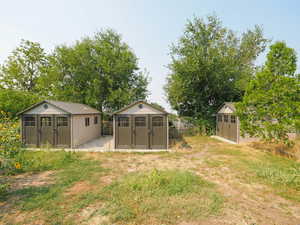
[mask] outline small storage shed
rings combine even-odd
[[[235,111],[235,107],[233,102],[225,102],[222,106],[217,113],[217,118],[216,125],[217,123],[216,132],[217,136],[219,136],[234,142],[238,143],[239,141],[239,122],[238,118],[234,115]]]
[[[254,141],[260,140],[258,138],[252,137],[246,134],[243,138],[240,133],[240,123],[239,118],[235,115],[234,114],[236,110],[234,102],[225,102],[218,111],[217,113],[216,124],[216,135],[234,142],[238,143]]]
[[[234,115],[235,111],[236,111],[235,104],[234,102],[225,102],[220,108],[217,113],[216,122],[216,135],[234,142],[239,143],[255,141],[259,141],[260,139],[256,137],[251,137],[248,133],[241,137],[240,126],[240,121],[238,117]],[[291,133],[288,133],[288,136],[293,139],[294,137],[295,139],[297,135],[294,131],[294,129],[291,129]]]
[[[113,114],[114,134],[113,140],[115,149],[168,149],[168,113],[165,111],[143,101],[138,101],[125,107],[118,111]]]
[[[19,113],[21,120],[21,130],[22,140],[25,145],[29,147],[43,147],[45,146],[61,148],[74,148],[95,138],[101,135],[100,111],[83,104],[49,100],[44,100]]]

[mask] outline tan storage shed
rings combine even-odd
[[[223,106],[220,109],[217,114],[217,123],[216,132],[217,136],[218,136],[222,137],[231,141],[238,142],[238,121],[236,116],[234,115],[235,109],[234,103],[230,102],[225,102]]]
[[[250,137],[249,133],[242,136],[241,137],[240,126],[240,121],[238,117],[234,115],[236,110],[234,102],[225,102],[220,108],[217,113],[216,122],[216,135],[223,138],[227,139],[236,143],[243,143],[255,141],[259,141],[260,139],[256,137]],[[288,133],[289,138],[293,139],[297,137],[297,135],[293,128],[290,133]]]
[[[217,136],[221,137],[233,142],[238,143],[256,141],[260,139],[253,137],[251,137],[246,134],[245,137],[242,137],[240,131],[240,122],[239,118],[235,115],[234,116],[235,110],[235,105],[234,107],[235,102],[225,102],[220,108],[217,113],[217,123],[216,132]]]
[[[165,111],[143,101],[138,101],[118,111],[113,114],[114,134],[113,141],[114,139],[114,148],[117,149],[168,149],[168,113]]]
[[[43,147],[66,148],[75,148],[80,145],[100,136],[101,136],[101,128],[100,111],[83,104],[49,100],[45,100],[34,105],[20,113],[19,114],[21,118],[21,130],[22,140],[25,145],[29,147]]]
[[[248,135],[244,137],[241,136],[240,131],[240,123],[239,118],[235,115],[234,114],[236,110],[234,103],[235,102],[225,102],[220,108],[217,113],[216,122],[216,135],[223,138],[227,139],[236,143],[255,141],[260,140],[257,138],[253,138]]]

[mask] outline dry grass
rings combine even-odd
[[[270,153],[273,151],[257,149],[252,146],[227,144],[207,137],[185,137],[185,143],[176,143],[174,152],[168,153],[89,153],[81,154],[76,160],[65,165],[61,163],[56,164],[54,172],[48,177],[42,175],[46,172],[22,175],[29,181],[32,177],[32,183],[28,182],[25,186],[20,185],[18,191],[13,192],[4,200],[0,201],[0,224],[100,224],[104,225],[119,224],[159,225],[163,224],[194,225],[238,225],[243,224],[270,225],[298,225],[300,218],[299,162]],[[43,170],[51,169],[51,155],[47,155],[46,165]],[[174,187],[188,192],[171,193]],[[151,177],[149,171],[159,171],[158,176]],[[12,182],[19,183],[18,177],[11,177]],[[180,183],[175,180],[185,180],[187,177],[187,182]],[[202,182],[194,183],[195,179]],[[55,155],[56,160],[60,155]]]
[[[300,139],[296,139],[295,141],[295,145],[294,145],[291,147],[289,147],[283,144],[279,144],[271,143],[273,144],[261,142],[256,142],[250,143],[250,146],[256,149],[257,149],[273,153],[274,154],[288,158],[294,159],[296,160],[300,160]]]

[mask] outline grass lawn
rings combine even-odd
[[[0,177],[2,180],[6,179],[10,184],[9,193],[0,195],[0,224],[94,224],[109,225],[113,224],[160,225],[165,224],[194,225],[243,224],[262,225],[266,224],[283,225],[295,225],[300,223],[300,163],[294,160],[285,158],[244,145],[231,145],[206,137],[186,137],[188,148],[176,148],[170,153],[80,153],[58,152],[26,152],[29,163],[23,164],[22,173],[9,177]]]

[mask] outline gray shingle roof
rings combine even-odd
[[[234,112],[236,110],[235,105],[236,102],[225,102],[226,106],[227,104]]]
[[[44,100],[47,102],[53,105],[58,107],[59,108],[72,114],[89,114],[100,113],[99,111],[87,105],[78,103],[66,102],[60,101],[48,100]]]
[[[166,111],[155,106],[151,104],[146,102],[147,101],[140,100],[138,101],[136,101],[122,108],[121,109],[114,112],[113,113],[113,114],[117,114],[126,110],[127,109],[128,109],[138,104],[142,103],[151,107],[165,114],[168,114],[168,112],[166,112]]]
[[[216,112],[219,113],[217,112],[221,112],[220,111],[225,105],[232,109],[233,113],[234,112],[236,111],[235,104],[238,102],[224,102],[217,110]]]
[[[19,115],[39,105],[43,103],[47,103],[52,105],[66,112],[66,113],[75,114],[96,114],[101,112],[89,106],[84,104],[68,102],[51,100],[45,100],[43,101],[38,103],[30,107],[19,113],[18,113]]]

